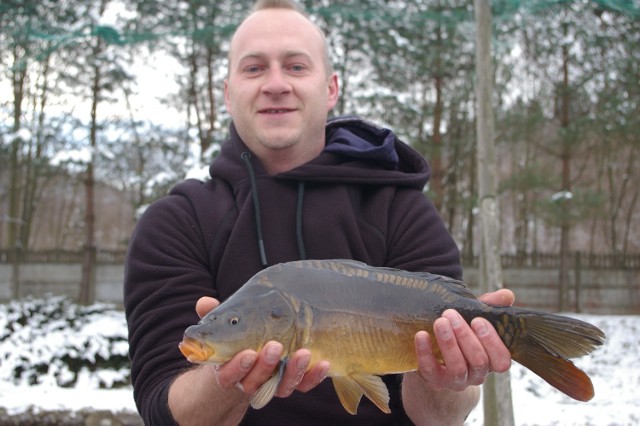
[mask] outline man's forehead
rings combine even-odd
[[[322,36],[314,24],[303,15],[294,10],[286,9],[265,9],[253,13],[243,21],[236,31],[231,41],[231,53],[239,48],[239,45],[245,45],[252,42],[259,42],[261,37],[268,35],[294,35],[302,39],[314,38],[316,37],[321,46],[323,42]]]
[[[277,52],[280,59],[301,59],[310,60],[312,59],[311,55],[308,51],[304,50],[290,49],[284,49]],[[247,50],[246,52],[242,52],[239,57],[239,61],[255,59],[256,60],[264,60],[268,59],[268,53],[264,51],[252,50]]]

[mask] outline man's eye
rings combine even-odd
[[[290,66],[290,69],[295,72],[300,72],[305,70],[306,68],[302,65],[297,64],[295,65]]]
[[[261,71],[262,69],[261,67],[257,66],[250,66],[245,68],[245,72],[250,73],[256,73]]]

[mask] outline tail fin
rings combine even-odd
[[[513,337],[509,348],[513,359],[538,375],[551,385],[574,399],[581,401],[589,401],[594,395],[594,390],[589,376],[567,359],[586,355],[604,343],[605,336],[603,332],[595,326],[576,319],[550,314],[525,311],[516,313],[519,331]]]

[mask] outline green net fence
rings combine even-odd
[[[230,36],[254,2],[245,0],[0,0],[0,159],[9,166],[0,172],[5,191],[0,191],[0,217],[9,217],[0,226],[0,244],[13,248],[18,231],[30,246],[46,232],[35,235],[25,223],[37,223],[30,199],[48,195],[40,186],[61,167],[79,177],[87,159],[60,159],[59,152],[90,150],[95,161],[97,178],[127,192],[134,210],[160,196],[184,176],[186,165],[207,164],[227,134],[229,119],[222,97]],[[578,250],[640,251],[638,228],[640,195],[640,95],[640,0],[503,0],[491,2],[495,89],[496,135],[501,163],[500,188],[505,217],[505,251],[516,252],[558,247],[556,235],[540,233],[568,223],[587,236],[576,240]],[[387,125],[432,161],[435,171],[428,189],[455,236],[471,248],[476,186],[474,167],[475,117],[475,54],[476,34],[473,0],[303,0],[303,5],[326,34],[342,93],[334,114],[359,114]],[[55,228],[75,232],[73,220],[61,217]],[[152,76],[164,75],[164,81],[140,93]],[[558,177],[566,169],[569,178],[565,183]],[[97,105],[95,118],[90,115],[92,102]],[[126,241],[126,234],[113,239]]]
[[[214,2],[194,1],[171,2],[135,1],[109,2],[37,1],[18,1],[4,0],[0,6],[0,17],[4,22],[1,32],[14,38],[50,42],[55,49],[74,41],[81,41],[91,37],[101,37],[106,43],[118,45],[133,44],[165,39],[176,36],[205,37],[212,35],[229,36],[251,5],[251,1],[242,0],[234,2],[218,1]],[[328,26],[337,18],[341,21],[377,22],[411,22],[417,25],[430,21],[449,26],[457,26],[474,22],[473,3],[468,1],[379,1],[363,0],[341,2],[319,1],[304,1],[305,8],[312,16],[325,21]],[[494,22],[513,20],[515,15],[527,15],[546,14],[566,8],[588,8],[595,14],[610,12],[619,13],[632,19],[640,17],[640,0],[500,0],[491,2]],[[94,22],[78,29],[72,29],[92,14],[95,18],[100,7],[106,7],[110,3],[116,3],[127,11],[119,26],[104,25]],[[184,28],[186,11],[192,14],[193,19],[202,19],[202,23],[196,28]],[[80,5],[75,16],[70,12],[76,3]]]

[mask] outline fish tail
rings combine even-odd
[[[496,324],[496,329],[510,351],[514,360],[531,370],[551,385],[574,399],[581,401],[588,401],[595,395],[592,383],[587,374],[575,366],[569,359],[586,355],[604,343],[605,335],[601,330],[590,324],[573,318],[557,315],[510,308],[511,314],[502,315]]]

